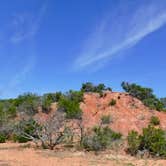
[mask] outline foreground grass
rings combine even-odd
[[[20,144],[10,143],[6,143],[4,144],[0,144],[0,165],[3,166],[38,166],[40,160],[40,166],[52,166],[56,165],[63,166],[113,166],[165,166],[166,164],[166,160],[144,159],[140,159],[123,154],[119,154],[118,152],[109,152],[111,151],[97,153],[97,155],[92,152],[77,151],[76,149],[58,149],[54,151],[38,149],[36,149],[32,147],[28,144]]]

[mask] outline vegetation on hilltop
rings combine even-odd
[[[159,111],[163,111],[164,109],[164,104],[153,94],[153,90],[150,88],[146,88],[141,86],[134,83],[131,84],[127,82],[122,82],[121,87],[122,85],[122,88],[132,96],[137,98],[143,102],[146,106],[152,109],[155,109]]]
[[[90,82],[85,82],[87,83],[83,83],[82,86],[81,91],[84,92],[89,92],[102,93],[102,92],[107,90],[111,91],[113,90],[109,87],[106,87],[105,85],[101,83],[102,84],[94,85],[94,84]]]
[[[162,98],[160,99],[164,106],[165,109],[166,107],[166,98]]]

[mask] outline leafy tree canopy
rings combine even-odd
[[[162,111],[164,107],[163,103],[153,94],[153,90],[150,88],[143,87],[134,83],[131,84],[127,82],[122,82],[122,84],[121,85],[124,90],[134,97],[135,97],[142,101],[144,104],[152,109],[155,109],[159,111]]]
[[[84,92],[93,92],[100,93],[105,90],[109,90],[112,91],[112,89],[108,87],[107,87],[103,84],[94,85],[93,83],[89,82],[85,83],[83,83],[82,86],[81,91]]]

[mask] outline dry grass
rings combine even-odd
[[[55,151],[36,149],[30,147],[30,144],[21,144],[11,143],[8,143],[4,144],[0,144],[0,166],[38,166],[40,161],[40,166],[57,166],[55,165],[62,166],[115,166],[165,166],[166,164],[166,160],[139,159],[126,155],[122,155],[117,153],[105,152],[98,153],[98,155],[96,155],[92,152],[87,152],[72,150],[63,150]]]

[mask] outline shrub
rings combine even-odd
[[[109,106],[113,106],[116,105],[116,100],[114,99],[112,99],[109,104]]]
[[[13,105],[12,105],[8,108],[7,113],[10,118],[12,118],[16,117],[17,110],[15,106]]]
[[[15,117],[16,117],[16,107],[14,106],[12,101],[8,100],[0,100],[0,126],[4,124],[4,123],[8,123],[9,120]]]
[[[164,106],[162,102],[159,100],[155,98],[149,98],[142,100],[144,104],[150,108],[151,109],[156,109],[158,111],[163,111]]]
[[[152,155],[161,156],[165,156],[166,158],[166,141],[165,132],[163,130],[154,128],[153,126],[148,126],[148,128],[143,129],[143,133],[142,136],[140,136],[141,139],[140,150],[147,149]]]
[[[94,86],[91,82],[86,82],[88,83],[83,83],[82,86],[81,91],[84,92],[94,92],[95,87]]]
[[[87,136],[84,137],[83,142],[83,146],[86,150],[90,150],[95,151],[103,150],[110,147],[113,141],[117,140],[121,138],[121,134],[119,133],[117,133],[113,131],[108,127],[100,128],[102,127],[95,127],[93,130],[93,135]]]
[[[164,104],[153,94],[153,90],[150,88],[148,88],[142,87],[138,85],[133,83],[134,84],[130,84],[126,82],[122,82],[122,84],[121,85],[124,90],[134,97],[138,98],[140,100],[147,106],[152,109],[156,109],[158,111],[162,111],[164,108]]]
[[[0,133],[0,143],[5,143],[7,138],[6,139],[6,135],[2,133]]]
[[[32,139],[28,139],[23,136],[19,135],[13,134],[12,138],[14,142],[25,143],[31,140]]]
[[[62,93],[61,92],[58,92],[54,93],[48,93],[43,95],[42,98],[42,105],[43,111],[44,109],[47,113],[48,112],[50,107],[51,103],[58,102],[60,99],[62,95]]]
[[[137,153],[139,149],[140,143],[140,139],[138,134],[139,133],[135,131],[131,131],[131,133],[130,131],[127,138],[128,144],[128,152],[132,155],[138,154]]]
[[[93,92],[102,94],[103,91],[106,90],[112,91],[112,89],[108,87],[107,87],[103,84],[94,85],[90,82],[89,82],[82,84],[82,86],[81,91],[84,92]]]
[[[81,91],[75,91],[71,90],[66,94],[66,98],[67,98],[75,102],[79,103],[83,101],[83,92]]]
[[[32,116],[37,113],[38,106],[41,104],[40,97],[35,94],[29,93],[24,93],[23,95],[17,96],[19,97],[15,100],[14,105],[17,107],[17,111],[23,113],[24,113],[29,116]]]
[[[12,122],[6,122],[8,123],[4,123],[0,128],[0,135],[4,136],[6,139],[10,139],[12,135],[14,129],[13,125],[14,127],[14,123]]]
[[[150,120],[150,124],[153,125],[159,125],[160,123],[160,121],[158,117],[154,116],[152,116]]]
[[[161,98],[160,101],[164,104],[164,108],[166,108],[166,98]]]
[[[149,125],[148,127],[143,129],[143,134],[138,136],[138,133],[133,131],[128,135],[128,151],[133,155],[137,153],[139,151],[137,150],[142,151],[146,150],[152,155],[157,156],[161,156],[166,157],[166,138],[165,133],[164,131],[160,129],[156,129],[155,127]]]
[[[13,136],[13,140],[16,142],[19,141],[17,142],[21,143],[27,142],[33,140],[33,138],[37,137],[36,130],[36,128],[40,127],[39,126],[33,119],[29,119],[31,120],[25,121],[23,120],[18,123],[15,127]]]
[[[111,122],[111,118],[110,115],[105,115],[101,117],[102,124],[109,124]]]
[[[64,109],[64,110],[66,113],[66,118],[73,119],[73,118],[80,119],[82,114],[82,112],[79,106],[79,103],[76,101],[71,100],[65,97],[62,97],[59,102],[59,107],[63,109]]]

